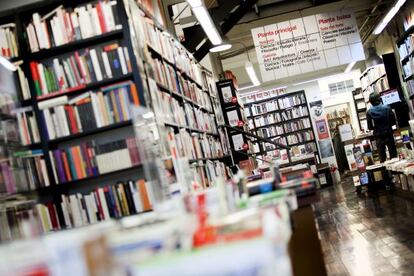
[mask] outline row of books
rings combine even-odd
[[[209,94],[201,89],[196,85],[194,83],[187,80],[179,76],[179,81],[181,90],[184,96],[188,98],[199,105],[210,111],[212,111],[212,107]]]
[[[2,154],[2,159],[0,163],[2,178],[0,178],[0,194],[13,194],[21,192],[33,191],[39,188],[50,186],[50,183],[44,158],[43,151],[41,150],[32,150],[16,152],[11,156],[8,154],[4,154],[4,148],[1,148]]]
[[[169,64],[164,62],[159,59],[155,58],[153,59],[149,59],[150,65],[153,73],[153,77],[157,83],[158,83],[165,87],[174,92],[179,93],[179,87],[177,82],[175,69]]]
[[[14,201],[7,201],[2,204],[2,208],[0,208],[0,242],[3,242],[16,240],[33,238],[39,234],[38,229],[38,218],[36,213],[33,208],[35,204],[34,200],[18,199]]]
[[[200,66],[198,64],[189,54],[187,50],[175,39],[162,30],[158,28],[151,18],[144,16],[133,17],[133,24],[135,31],[138,35],[140,45],[143,48],[148,46],[163,56],[163,57],[171,62],[174,61],[177,68],[188,76],[195,80],[198,84],[203,85],[203,79]],[[206,89],[208,87],[202,87]]]
[[[296,105],[304,104],[306,103],[306,99],[304,93],[300,94],[299,94],[291,96],[285,97],[278,99],[279,108],[281,109],[288,108],[292,107]]]
[[[311,128],[311,122],[309,118],[302,118],[304,119],[299,119],[291,122],[285,123],[283,126],[285,133],[293,132],[296,131],[307,128]]]
[[[190,159],[213,158],[220,157],[224,155],[224,153],[219,139],[205,134],[196,134],[190,135],[185,129],[181,129],[177,134],[174,134],[174,129],[169,129],[169,137],[174,137],[174,141],[169,142],[174,144],[171,146],[177,149],[177,157],[186,157]]]
[[[260,115],[265,113],[275,111],[279,109],[276,100],[271,100],[271,101],[258,104],[255,104],[251,106],[252,114],[254,116]],[[249,116],[251,115],[246,115]]]
[[[36,52],[42,49],[48,49],[65,44],[99,35],[122,28],[117,17],[116,6],[116,1],[100,1],[79,6],[74,9],[69,8],[65,8],[61,5],[52,11],[41,17],[39,13],[33,13],[31,22],[27,25],[26,30],[27,37],[31,52]]]
[[[287,110],[283,110],[281,113],[282,120],[290,120],[295,119],[301,117],[307,116],[309,115],[308,110],[306,106],[298,106]]]
[[[55,150],[49,152],[53,171],[56,183],[63,183],[81,179],[124,169],[139,165],[141,163],[136,141],[134,137],[124,139],[100,144],[93,140],[83,143],[79,145]]]
[[[191,187],[195,190],[202,190],[209,187],[213,186],[216,182],[218,178],[224,178],[225,181],[229,178],[226,166],[223,162],[219,161],[214,161],[208,160],[202,165],[195,163],[192,166],[193,183],[191,183]]]
[[[336,110],[336,109],[326,114],[326,116],[328,120],[335,119],[343,117],[350,117],[349,112],[347,108],[343,108],[342,110]]]
[[[276,123],[281,122],[281,117],[280,113],[273,113],[269,114],[257,117],[254,118],[254,123],[256,127],[266,126],[267,125]]]
[[[130,120],[131,119],[130,104],[134,104],[139,105],[138,95],[136,87],[134,83],[129,81],[105,87],[99,91],[93,92],[87,92],[71,99],[67,96],[63,96],[40,102],[38,107],[41,111],[43,123],[46,127],[48,139],[52,140],[57,138],[94,130],[94,129]]]
[[[0,51],[1,49],[0,55],[7,58],[11,58],[18,57],[19,53],[18,46],[16,38],[16,26],[13,22],[8,24],[2,25],[0,27]]]
[[[285,137],[277,137],[269,139],[272,140],[272,141],[283,145],[287,145],[287,143]],[[262,143],[264,150],[271,150],[276,148],[276,146],[272,144],[265,142],[263,143]]]
[[[63,214],[62,226],[56,212],[56,206],[51,203],[45,205],[41,204],[36,205],[37,212],[40,214],[40,219],[43,230],[43,232],[47,232],[64,228],[71,228],[93,224],[113,218],[118,218],[143,212],[152,210],[153,199],[151,183],[141,179],[136,181],[132,180],[124,181],[120,181],[115,185],[107,185],[103,187],[97,188],[88,194],[83,194],[61,195],[62,200],[60,204]]]
[[[125,75],[131,72],[131,65],[127,48],[121,46],[117,43],[113,43],[91,48],[83,49],[52,60],[44,61],[40,63],[31,61],[30,65],[33,81],[35,85],[35,91],[37,96],[47,95],[54,93],[63,93],[83,87],[91,83]]]
[[[316,143],[312,142],[308,143],[291,147],[290,152],[291,157],[292,161],[297,161],[301,159],[304,159],[314,156],[314,153],[317,152]]]
[[[275,150],[266,151],[263,155],[259,155],[260,161],[264,160],[268,160],[271,158],[274,163],[273,159],[274,160],[276,160],[280,165],[289,163],[289,159],[287,150],[285,149],[273,149]]]
[[[414,35],[410,34],[399,47],[399,54],[401,59],[405,58],[407,56],[412,53],[413,53],[414,49]]]
[[[293,145],[295,144],[313,140],[314,139],[314,135],[312,130],[307,130],[309,131],[302,131],[295,133],[291,134],[287,136],[286,137],[288,144],[289,145]]]
[[[253,103],[257,101],[260,101],[271,98],[274,98],[278,96],[287,94],[287,90],[284,88],[272,88],[272,89],[255,93],[253,94],[242,97],[242,102],[245,103]]]
[[[367,87],[366,88],[364,91],[365,94],[368,95],[371,93],[375,92],[379,93],[383,91],[387,90],[390,88],[389,85],[388,80],[386,76],[385,76],[381,78],[374,83]]]
[[[366,74],[361,77],[361,87],[363,90],[367,88],[369,86],[375,81],[382,76],[386,74],[385,68],[384,64],[380,64],[369,68],[366,73]]]
[[[410,76],[414,73],[414,59],[412,58],[410,58],[407,63],[403,64],[403,72],[404,78],[406,78]]]
[[[190,104],[186,103],[184,105],[185,114],[186,112],[187,126],[188,126],[195,129],[203,131],[211,132],[216,134],[217,132],[217,127],[215,121],[214,115],[212,114],[206,113],[203,111],[198,109],[194,109]]]
[[[284,134],[284,130],[282,126],[283,125],[273,125],[266,128],[261,128],[258,130],[258,134],[263,137],[265,138],[279,136],[277,135],[282,135]]]
[[[37,122],[34,111],[32,106],[20,108],[15,110],[16,114],[18,127],[19,131],[20,140],[23,145],[28,145],[36,143],[40,143],[40,134]]]

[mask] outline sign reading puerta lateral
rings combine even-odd
[[[340,12],[335,12],[313,15],[257,28],[251,30],[255,46],[262,77],[264,82],[283,78],[352,62],[365,59],[363,48],[358,30],[354,13],[349,11],[342,11]]]

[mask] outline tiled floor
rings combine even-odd
[[[320,202],[314,205],[315,213],[318,224],[325,261],[327,267],[328,275],[414,275],[414,202],[385,192],[375,197],[359,196],[355,195],[352,179],[348,178],[340,184],[320,191]]]

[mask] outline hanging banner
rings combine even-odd
[[[257,28],[251,30],[261,73],[263,82],[279,79],[304,73],[349,63],[353,61],[365,60],[365,56],[354,13],[350,11],[340,11],[330,13],[318,14],[269,25]]]

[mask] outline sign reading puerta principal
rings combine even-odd
[[[351,62],[365,59],[364,52],[356,22],[354,13],[349,11],[343,11],[339,12],[335,12],[313,15],[257,28],[251,30],[263,81],[268,81],[275,80],[308,72],[349,63]]]

